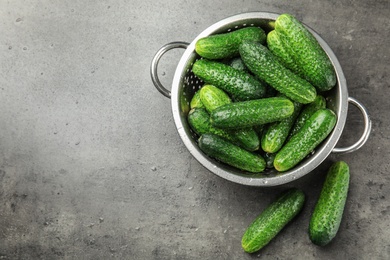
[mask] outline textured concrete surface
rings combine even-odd
[[[44,0],[40,1],[0,0],[0,259],[313,259],[390,259],[389,116],[389,75],[390,9],[388,0],[369,1],[363,0],[313,1],[226,1],[219,5],[211,1],[91,1]],[[155,89],[150,79],[149,68],[152,57],[163,44],[173,41],[190,41],[211,24],[228,16],[247,11],[289,12],[315,29],[332,47],[342,66],[349,86],[349,94],[362,102],[370,112],[374,126],[369,141],[358,152],[342,155],[332,155],[310,175],[286,186],[266,189],[243,186],[226,181],[205,170],[188,152],[179,138],[172,117],[170,102]],[[351,170],[351,186],[343,220],[337,237],[327,247],[319,248],[310,243],[307,232],[309,218],[324,179],[324,173],[332,161],[342,159],[349,163]],[[245,228],[281,191],[292,186],[302,188],[308,197],[303,212],[260,252],[250,255],[243,252],[240,243]],[[339,146],[352,144],[362,132],[362,117],[353,106],[348,114],[348,121]],[[176,50],[167,54],[161,61],[159,74],[163,83],[168,87],[182,51]]]

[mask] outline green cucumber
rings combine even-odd
[[[275,30],[283,36],[291,56],[300,68],[300,71],[304,74],[304,78],[315,86],[320,91],[327,91],[334,87],[336,83],[336,75],[331,61],[316,39],[304,25],[292,15],[288,14],[282,14],[276,19],[275,26]]]
[[[270,98],[266,98],[239,102],[235,102],[221,106],[211,112],[210,117],[211,122],[215,127],[222,128],[233,129],[249,127],[279,121],[292,115],[294,111],[294,105],[292,101],[287,98],[281,97],[272,97]]]
[[[258,173],[263,172],[266,164],[264,159],[259,154],[255,154],[248,151],[214,134],[206,133],[201,136],[198,140],[199,147],[205,154],[222,162],[247,172]]]
[[[196,107],[204,107],[204,106],[201,101],[200,98],[200,92],[199,90],[195,92],[190,102],[190,109],[192,109]]]
[[[305,123],[303,127],[278,151],[275,157],[274,164],[275,169],[281,172],[286,171],[292,168],[300,162],[328,136],[335,126],[337,119],[336,113],[329,109],[320,109],[313,114]]]
[[[324,246],[330,242],[336,235],[339,229],[343,214],[348,193],[350,176],[348,164],[342,161],[334,162],[329,169],[324,183],[319,197],[310,220],[309,229],[309,236],[311,241],[315,244],[320,246]]]
[[[192,130],[199,136],[206,133],[212,133],[220,136],[230,141],[234,142],[236,141],[231,134],[227,131],[226,130],[213,127],[210,122],[210,117],[208,112],[207,112],[205,108],[197,107],[190,110],[187,117],[188,122]]]
[[[252,75],[243,71],[236,70],[228,65],[221,63],[223,62],[212,61],[204,59],[199,59],[194,63],[192,67],[192,71],[195,75],[206,83],[217,87],[221,89],[227,93],[236,101],[256,99],[263,97],[265,93],[265,87],[262,82],[258,80]]]
[[[235,130],[225,130],[227,131],[233,136],[236,141],[238,145],[247,150],[252,152],[258,150],[260,147],[260,139],[256,131],[251,127],[246,127],[248,128],[243,128]]]
[[[210,112],[223,105],[227,104],[232,103],[231,99],[224,91],[212,85],[204,85],[200,90],[200,98],[205,107],[208,112]],[[233,139],[237,141],[240,146],[250,151],[254,151],[259,149],[260,145],[260,141],[259,137],[253,128],[249,127],[235,130],[230,130],[229,132]]]
[[[232,59],[231,59],[228,64],[232,67],[238,70],[250,73],[250,72],[242,60],[241,57],[237,57]],[[265,87],[265,93],[263,97],[272,97],[276,96],[277,92],[274,88],[267,84],[262,80],[261,80],[257,79],[262,82],[262,83]]]
[[[201,38],[196,42],[195,47],[195,51],[202,57],[209,59],[221,59],[231,57],[238,56],[238,47],[240,43],[244,40],[251,40],[259,42],[263,44],[265,43],[266,35],[262,29],[258,27],[248,27],[225,33],[216,34]]]
[[[292,128],[288,139],[300,130],[300,129],[304,124],[307,119],[317,110],[326,108],[326,99],[321,95],[317,95],[317,96],[313,102],[304,106],[296,119],[293,127]]]
[[[305,200],[305,194],[300,189],[292,188],[284,192],[263,211],[247,228],[242,238],[241,244],[245,252],[249,253],[253,253],[260,250],[266,245],[302,210]]]
[[[282,65],[267,47],[257,43],[246,41],[240,45],[239,49],[241,57],[245,64],[251,72],[281,93],[293,100],[300,103],[305,104],[313,102],[316,96],[316,89],[311,84],[294,73]]]
[[[246,72],[248,72],[248,70],[240,57],[236,57],[232,59],[228,62],[228,65],[235,69]]]
[[[198,108],[191,109],[188,115],[188,119],[187,119],[192,130],[199,136],[206,133],[212,133],[222,137],[245,149],[249,151],[255,151],[259,149],[260,145],[260,140],[256,132],[251,128],[240,129],[234,130],[228,130],[216,128],[211,125],[209,113],[204,108],[196,107]]]
[[[292,71],[298,75],[302,77],[304,75],[303,74],[300,70],[300,68],[294,60],[290,53],[291,52],[287,50],[290,46],[284,43],[285,41],[284,36],[279,33],[275,30],[273,30],[267,34],[267,45],[270,51],[277,57],[279,62],[283,64],[284,66]]]
[[[296,118],[301,110],[302,104],[297,102],[293,102],[294,104],[294,111],[292,115],[280,121],[270,124],[266,131],[262,136],[261,143],[262,150],[268,153],[275,153],[280,150],[283,145],[287,139],[287,138],[294,123]]]
[[[200,98],[202,103],[205,107],[206,109],[209,113],[218,107],[227,104],[232,103],[231,99],[228,94],[224,91],[212,85],[206,84],[200,89]]]

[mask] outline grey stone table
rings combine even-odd
[[[344,0],[336,1],[295,1],[289,4],[278,1],[225,1],[222,5],[209,1],[74,1],[44,0],[40,1],[0,0],[0,259],[319,259],[390,259],[389,196],[389,86],[389,1]],[[149,68],[152,57],[163,44],[173,41],[190,41],[211,24],[231,15],[249,11],[268,11],[293,14],[316,30],[333,49],[343,68],[349,87],[349,94],[362,102],[370,112],[373,128],[369,141],[358,152],[342,155],[332,155],[318,168],[308,176],[288,185],[272,188],[255,188],[231,183],[210,173],[191,156],[179,138],[172,117],[170,102],[155,89],[150,79]],[[343,220],[337,237],[327,247],[321,248],[312,245],[307,235],[308,222],[328,166],[333,160],[345,160],[351,166],[351,186]],[[264,249],[252,255],[244,253],[240,244],[242,234],[249,223],[283,190],[292,186],[302,188],[308,197],[303,212]],[[353,144],[362,131],[362,119],[357,109],[351,108],[339,146]],[[159,74],[164,85],[169,86],[182,51],[176,49],[163,57]]]

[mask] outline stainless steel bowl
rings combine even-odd
[[[207,156],[198,148],[196,136],[189,127],[187,120],[187,115],[189,111],[189,103],[193,95],[203,84],[191,71],[192,64],[200,58],[195,51],[195,44],[197,40],[203,37],[218,33],[222,33],[248,26],[260,26],[267,32],[272,29],[274,22],[280,14],[265,12],[248,12],[226,18],[212,25],[199,34],[191,43],[183,42],[171,42],[161,47],[153,58],[150,69],[152,80],[155,86],[162,94],[171,99],[173,117],[180,137],[190,153],[206,168],[213,173],[223,178],[236,183],[253,186],[275,186],[285,184],[300,178],[309,173],[317,167],[332,153],[346,153],[355,151],[365,144],[370,134],[371,128],[371,122],[366,108],[354,98],[348,96],[347,84],[341,67],[334,53],[325,41],[313,30],[307,26],[310,32],[314,35],[333,63],[337,76],[337,86],[325,94],[329,107],[337,114],[338,118],[335,128],[332,132],[315,150],[312,154],[291,170],[281,173],[271,170],[264,174],[249,174],[219,162]],[[335,148],[345,126],[349,103],[356,106],[362,113],[364,120],[364,131],[357,143],[345,148]],[[163,86],[159,80],[157,71],[160,58],[168,51],[175,48],[186,48],[177,66],[170,91]]]

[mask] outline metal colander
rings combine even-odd
[[[273,186],[285,184],[295,180],[309,173],[317,167],[332,153],[346,153],[355,151],[365,144],[371,131],[371,122],[366,108],[354,98],[348,96],[347,84],[341,67],[335,55],[327,44],[315,31],[308,27],[309,31],[314,35],[333,63],[337,76],[337,85],[330,91],[322,94],[327,98],[328,107],[336,113],[338,118],[335,128],[329,136],[305,159],[299,165],[288,171],[280,173],[275,170],[268,170],[262,174],[251,174],[219,162],[205,155],[199,148],[197,144],[198,137],[191,129],[187,121],[187,116],[190,108],[189,104],[195,92],[203,86],[204,82],[195,76],[191,69],[194,62],[201,57],[195,51],[195,44],[198,39],[214,34],[223,33],[249,26],[259,26],[267,32],[273,29],[274,23],[279,14],[266,12],[248,12],[226,18],[212,25],[199,34],[191,43],[183,42],[171,42],[161,47],[153,58],[151,65],[151,78],[156,88],[165,96],[171,99],[171,106],[175,124],[180,137],[190,153],[206,168],[213,173],[232,182],[253,186]],[[355,105],[362,113],[365,125],[363,134],[355,144],[345,148],[335,148],[345,126],[349,103]],[[170,92],[162,85],[158,77],[157,69],[160,58],[168,51],[175,48],[182,48],[186,49],[177,65]]]

